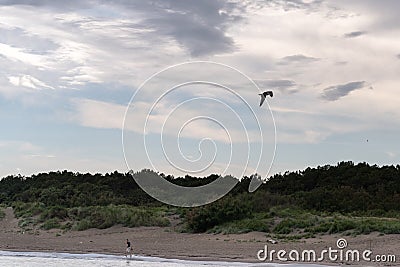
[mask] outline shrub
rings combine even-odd
[[[271,220],[267,219],[261,218],[257,216],[257,217],[241,219],[242,220],[237,220],[213,227],[209,232],[217,233],[230,234],[237,234],[250,232],[254,231],[263,232],[269,232],[270,230]]]
[[[14,212],[16,217],[18,218],[23,217],[21,218],[31,217],[39,215],[45,211],[46,209],[45,205],[42,203],[36,202],[28,203],[18,202],[14,202],[13,205]]]
[[[40,216],[40,220],[43,221],[48,220],[46,219],[51,219],[55,218],[63,220],[64,219],[68,218],[68,211],[66,208],[58,206],[51,206],[53,207],[49,207],[42,212]]]
[[[56,228],[60,228],[61,226],[58,220],[54,218],[47,220],[42,224],[41,228],[44,230],[48,230]]]
[[[241,199],[240,197],[234,197],[226,196],[224,198],[206,206],[192,209],[188,211],[185,218],[189,229],[193,232],[204,232],[212,228],[217,225],[224,223],[249,217],[251,217],[252,211],[251,203],[245,199]]]

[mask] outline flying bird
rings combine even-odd
[[[259,94],[261,97],[260,105],[261,107],[264,102],[266,97],[268,96],[273,97],[273,91],[265,91],[267,92],[263,92],[262,94]]]

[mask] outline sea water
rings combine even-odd
[[[320,265],[294,264],[255,263],[224,262],[210,261],[205,261],[183,260],[141,256],[134,256],[131,258],[125,258],[124,256],[120,256],[100,254],[82,254],[60,253],[32,252],[22,252],[0,251],[0,267],[78,267],[95,267],[157,267],[161,266],[166,267],[228,267],[226,266],[239,267],[252,266],[256,267],[260,266],[277,267],[327,267]]]

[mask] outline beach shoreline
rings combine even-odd
[[[289,251],[293,249],[299,250],[312,249],[317,251],[329,247],[336,248],[336,241],[341,236],[324,236],[291,242],[280,241],[276,244],[271,244],[264,233],[254,232],[243,234],[226,235],[220,234],[190,234],[171,232],[161,227],[148,227],[128,228],[120,226],[115,226],[108,229],[91,229],[83,231],[70,231],[63,233],[56,231],[39,231],[35,233],[20,232],[14,233],[1,231],[0,236],[1,243],[0,250],[8,251],[27,252],[74,253],[79,254],[96,253],[109,255],[124,256],[125,244],[125,239],[128,238],[132,241],[135,255],[156,257],[170,259],[206,261],[243,262],[253,263],[270,262],[257,260],[257,252],[267,245],[269,249]],[[373,234],[346,238],[350,248],[360,250],[371,249],[375,254],[396,255],[396,259],[400,259],[398,248],[400,235],[394,235],[380,236],[377,232]],[[400,264],[392,263],[376,263],[354,262],[350,263],[326,261],[316,263],[334,266],[339,264],[369,266],[400,266]],[[279,261],[275,259],[273,263],[296,263],[291,261]]]
[[[145,227],[129,228],[121,226],[115,226],[105,229],[90,229],[82,231],[42,230],[35,230],[24,232],[18,225],[18,221],[13,215],[11,210],[7,210],[5,218],[0,221],[0,250],[11,251],[83,253],[94,253],[124,256],[127,237],[132,242],[134,255],[148,256],[172,259],[212,261],[228,261],[256,263],[261,261],[257,257],[257,253],[267,245],[269,250],[284,250],[288,252],[292,250],[314,250],[318,252],[329,247],[336,249],[336,241],[340,238],[345,238],[348,244],[348,248],[363,251],[368,249],[372,251],[374,255],[380,254],[385,255],[396,255],[396,261],[400,264],[400,253],[398,249],[400,244],[400,235],[381,235],[377,233],[355,236],[325,235],[294,241],[278,240],[277,244],[272,244],[267,234],[260,232],[253,232],[241,234],[207,234],[179,233],[172,227]],[[395,263],[371,263],[367,266],[400,266]],[[331,265],[337,265],[341,262],[325,260],[321,263]],[[361,262],[344,263],[344,264],[365,266],[366,262]],[[281,262],[275,259],[274,263],[294,263],[291,261]]]

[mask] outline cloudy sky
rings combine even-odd
[[[396,0],[286,0],[236,0],[164,0],[144,1],[138,0],[92,1],[0,0],[0,177],[19,173],[24,175],[53,170],[67,170],[87,172],[127,171],[121,137],[125,113],[125,150],[129,167],[135,170],[153,167],[160,171],[178,175],[209,166],[202,174],[228,172],[238,176],[256,171],[263,175],[270,174],[347,160],[382,165],[400,163],[400,99],[398,95],[400,84],[400,21],[398,17],[400,2]],[[210,67],[191,67],[170,73],[137,91],[141,84],[153,74],[175,64],[190,61],[213,61],[233,67],[252,78],[261,90],[274,90],[275,96],[267,100],[276,123],[276,154],[273,163],[274,132],[271,114],[266,104],[260,108],[257,88],[246,85],[232,71]],[[187,77],[221,83],[229,88],[207,85],[187,85],[179,88],[150,109],[163,92],[162,87],[169,88],[186,81]],[[141,115],[150,115],[148,129],[144,130],[144,121]],[[145,137],[150,162],[141,146]],[[253,120],[255,113],[263,127],[258,129]],[[164,148],[158,143],[163,135]],[[237,149],[231,157],[230,149]]]

